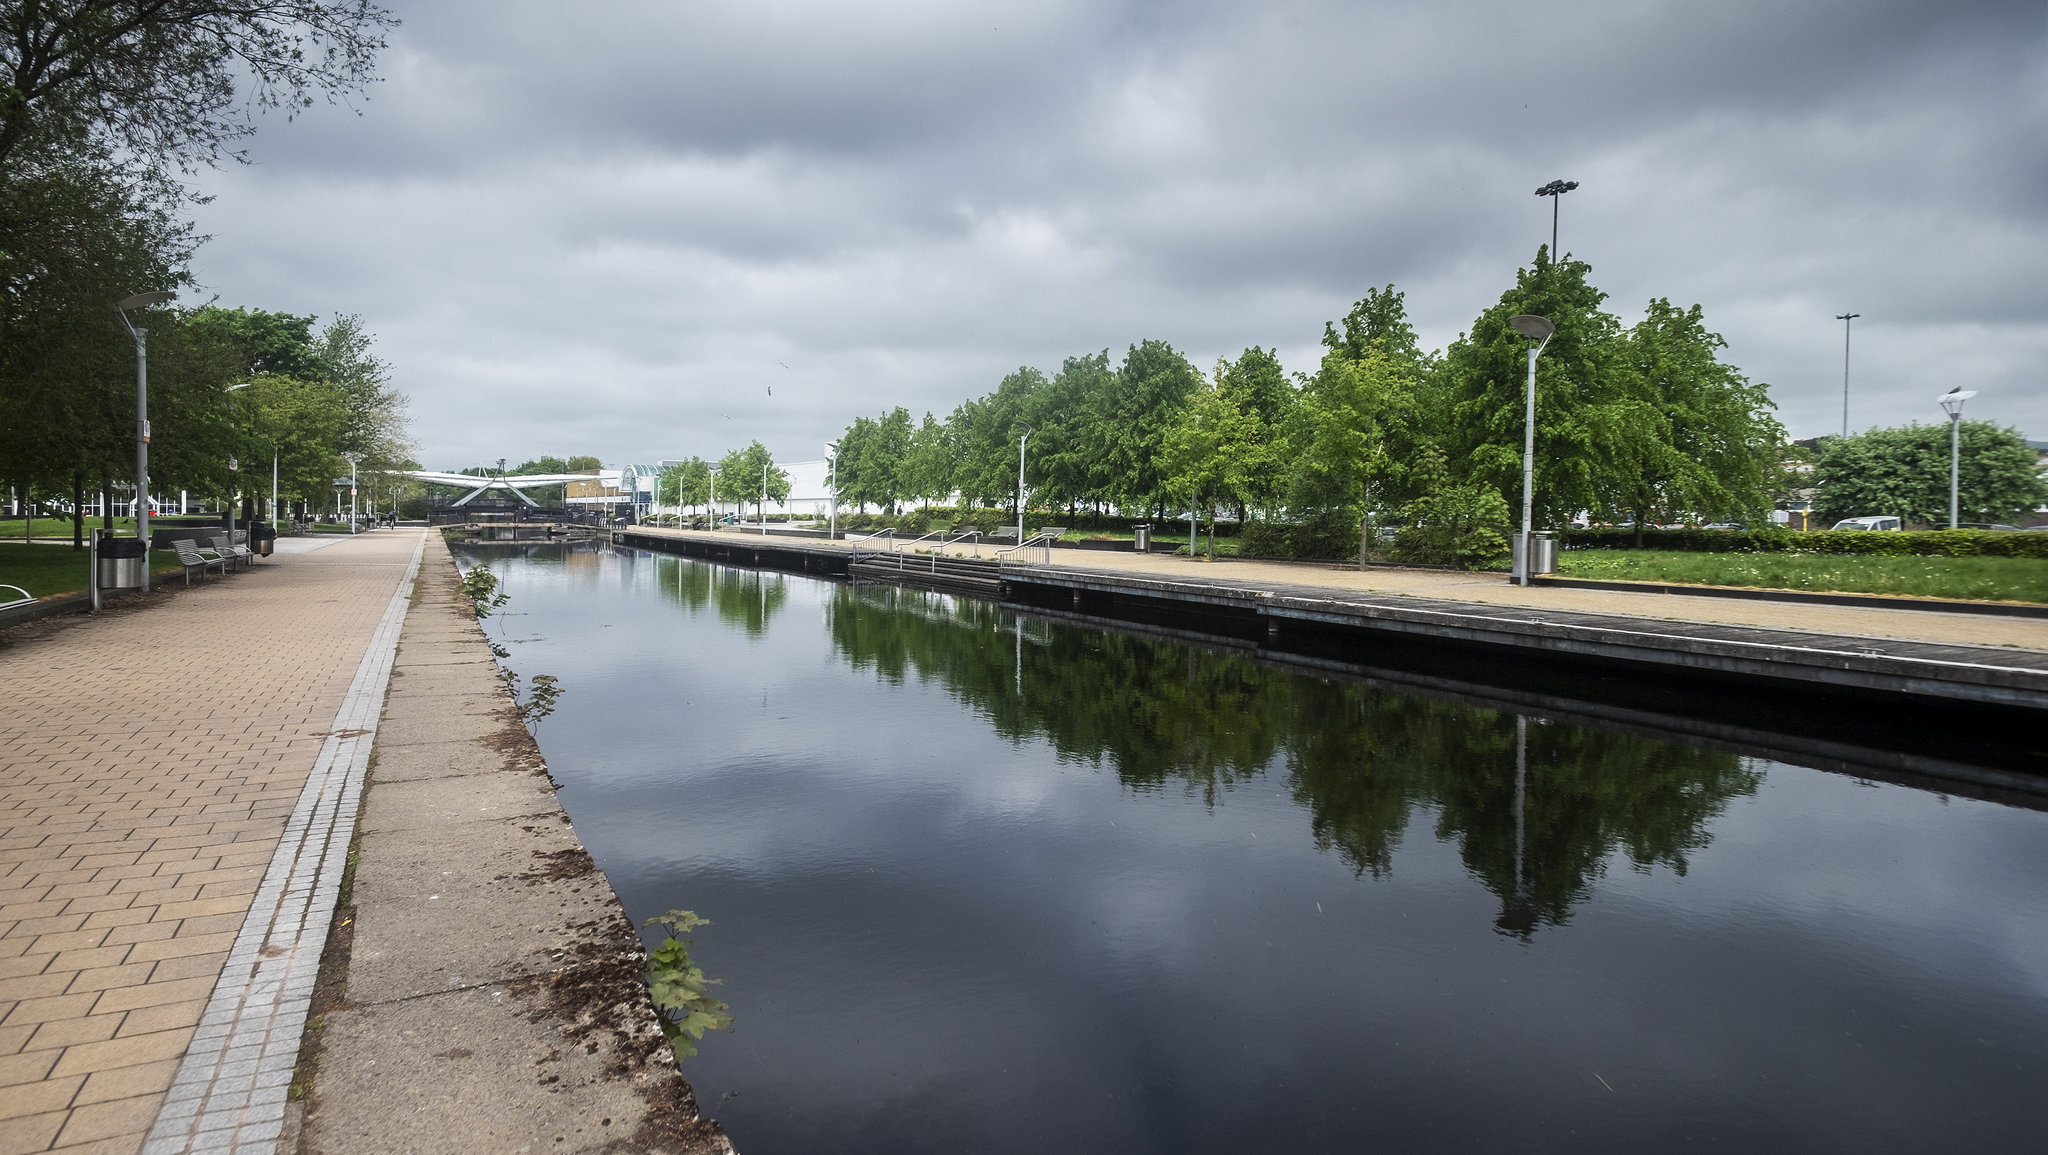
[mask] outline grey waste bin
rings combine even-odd
[[[1149,552],[1151,528],[1150,523],[1134,525],[1134,552]]]
[[[143,541],[130,537],[101,537],[97,549],[99,571],[98,586],[103,589],[139,588],[143,585],[144,568],[147,563],[147,549]]]
[[[1552,531],[1537,531],[1532,534],[1531,563],[1530,574],[1536,575],[1554,574],[1556,567],[1557,539]]]
[[[266,525],[257,525],[249,531],[249,544],[255,555],[267,557],[272,555],[277,532],[273,527]]]

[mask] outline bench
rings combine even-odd
[[[253,566],[255,556],[252,550],[245,545],[232,544],[227,533],[212,534],[212,550],[221,557],[240,561],[245,569]]]
[[[192,572],[197,568],[203,576],[207,567],[219,567],[224,577],[231,559],[219,556],[207,557],[191,539],[174,539],[171,544],[184,570],[185,583],[189,587]]]

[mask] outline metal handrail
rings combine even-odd
[[[895,531],[892,527],[856,539],[849,531],[847,538],[849,542],[866,542],[885,537],[889,538],[891,543],[890,553],[894,554],[894,539]],[[863,551],[861,545],[851,545],[851,556],[850,561],[856,563],[863,560]],[[878,556],[882,551],[874,550],[873,555]]]
[[[11,601],[0,602],[0,610],[34,602],[38,599],[19,586],[0,584],[0,589],[9,589],[14,590],[22,596]]]
[[[959,536],[954,538],[949,542],[942,538],[940,543],[942,549],[948,546],[970,538],[974,539],[974,557],[979,558],[979,545],[982,534],[978,529],[969,529],[962,532]]]
[[[996,556],[999,564],[1010,555],[1026,549],[1037,549],[1036,564],[1050,565],[1051,543],[1061,535],[1041,530],[1016,546],[997,551]]]

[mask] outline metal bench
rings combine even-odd
[[[190,586],[192,573],[196,568],[203,576],[207,567],[218,567],[224,577],[231,559],[219,556],[207,557],[192,539],[174,539],[171,544],[182,566],[186,585]]]
[[[212,549],[218,556],[240,561],[244,569],[253,566],[255,554],[247,545],[238,545],[231,542],[227,533],[212,534]]]

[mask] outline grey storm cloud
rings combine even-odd
[[[1824,3],[768,3],[560,5],[440,2],[407,6],[369,99],[262,124],[250,165],[206,175],[199,279],[224,302],[306,313],[361,313],[409,396],[423,463],[435,468],[588,451],[612,463],[721,452],[758,436],[785,461],[810,458],[854,416],[898,404],[943,413],[1016,367],[1161,337],[1202,365],[1259,343],[1297,370],[1312,368],[1322,327],[1371,286],[1397,284],[1428,345],[1453,340],[1549,239],[1550,205],[1531,190],[1556,176],[1582,182],[1562,203],[1561,247],[1585,261],[1625,322],[1655,296],[1702,305],[1736,366],[1767,383],[1796,437],[1840,424],[1842,311],[1857,311],[1851,425],[1937,420],[1933,396],[1958,383],[1981,391],[1970,413],[2048,436],[2048,10],[2038,4]]]

